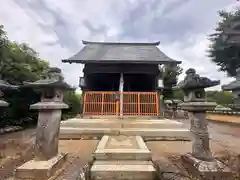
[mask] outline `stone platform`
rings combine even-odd
[[[140,160],[147,161],[151,160],[151,153],[147,147],[146,146],[143,140],[140,136],[128,136],[130,137],[122,136],[104,136],[100,142],[95,152],[94,151],[94,156],[96,160],[109,160],[107,159],[116,160]]]
[[[84,135],[93,136],[97,136],[101,137],[105,135],[115,135],[138,136],[142,136],[146,140],[191,140],[191,135],[189,129],[184,128],[182,123],[177,121],[166,119],[122,119],[124,120],[116,119],[105,119],[101,118],[97,119],[85,119],[75,118],[61,122],[60,131],[60,139],[80,139]]]
[[[139,180],[153,180],[156,174],[156,171],[151,160],[151,153],[147,147],[143,140],[140,136],[104,136],[99,143],[94,155],[96,161],[93,164],[91,168],[91,180],[108,180],[112,179],[117,180],[130,180],[134,179]]]
[[[91,169],[91,179],[94,180],[153,180],[155,176],[155,169],[151,161],[96,161],[93,165]]]

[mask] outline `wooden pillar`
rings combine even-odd
[[[85,101],[84,103],[85,95],[85,91],[83,88],[82,92],[81,99],[80,105],[81,104],[80,114],[82,118],[84,115],[84,107],[85,103],[84,105]]]
[[[124,82],[123,73],[121,73],[120,76],[119,93],[120,91],[120,117],[122,120],[123,116],[123,92]]]

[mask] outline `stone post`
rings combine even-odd
[[[38,123],[36,131],[35,154],[35,158],[36,160],[45,161],[50,159],[58,155],[58,141],[60,124],[62,112],[62,109],[66,109],[69,106],[62,102],[63,98],[63,91],[60,89],[55,89],[51,92],[50,93],[47,89],[42,95],[41,102],[34,104],[30,106],[30,109],[37,110],[39,111],[38,119]]]
[[[230,179],[229,175],[230,171],[224,164],[214,158],[210,149],[208,127],[207,129],[206,111],[213,110],[216,106],[216,102],[206,102],[205,88],[214,86],[220,84],[220,81],[213,81],[205,77],[201,77],[196,73],[195,69],[190,68],[186,72],[186,76],[184,80],[178,84],[178,87],[183,89],[184,95],[184,101],[181,105],[182,109],[188,111],[188,116],[191,123],[190,131],[191,131],[193,137],[192,152],[182,156],[183,161],[183,165],[189,170],[189,173],[198,178],[202,177],[209,180],[217,179],[219,180],[224,179],[227,177]]]
[[[68,108],[68,105],[63,102],[64,91],[70,89],[70,86],[65,83],[61,74],[61,70],[57,68],[51,68],[49,72],[50,76],[49,78],[31,83],[25,83],[25,87],[31,87],[41,92],[42,94],[41,98],[41,102],[31,105],[30,109],[39,111],[37,129],[36,129],[35,152],[35,158],[28,162],[17,168],[15,172],[15,177],[21,179],[46,179],[53,175],[55,171],[59,169],[65,161],[67,155],[63,153],[58,153],[58,142],[60,125],[62,110]]]

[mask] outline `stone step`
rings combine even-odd
[[[82,135],[93,136],[98,136],[100,137],[106,135],[118,135],[133,136],[137,136],[135,135],[141,136],[145,139],[152,140],[150,139],[165,140],[191,140],[191,134],[189,130],[189,129],[180,128],[168,129],[163,129],[135,128],[81,128],[65,127],[61,127],[60,130],[60,139],[81,139]]]
[[[61,122],[61,127],[70,127],[89,128],[153,128],[164,129],[175,128],[179,128],[183,127],[183,123],[177,121],[165,119],[155,120],[148,120],[144,119],[136,120],[129,120],[123,119],[124,120],[119,120],[95,119],[83,119],[73,118],[75,119],[71,119],[64,121]]]
[[[96,160],[109,160],[107,159],[116,160],[151,160],[151,152],[146,150],[136,149],[109,149],[105,150],[99,150],[94,152],[93,154]]]
[[[91,169],[91,179],[94,180],[144,180],[153,180],[156,174],[156,171],[151,161],[95,161],[92,166]]]
[[[96,150],[93,154],[96,160],[140,160],[147,161],[151,160],[151,152],[150,152],[142,138],[143,137],[137,136],[108,136],[105,135],[101,140],[98,145]]]

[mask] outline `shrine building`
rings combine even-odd
[[[166,55],[157,47],[161,42],[145,43],[125,43],[103,42],[96,42],[82,41],[84,47],[78,52],[70,58],[61,61],[65,63],[79,63],[84,64],[83,77],[80,77],[79,84],[83,93],[83,105],[82,114],[86,116],[103,115],[114,115],[122,117],[125,116],[159,116],[161,109],[160,97],[163,88],[163,83],[160,70],[159,69],[159,65],[172,64],[180,64],[182,61],[177,61],[170,58]]]

